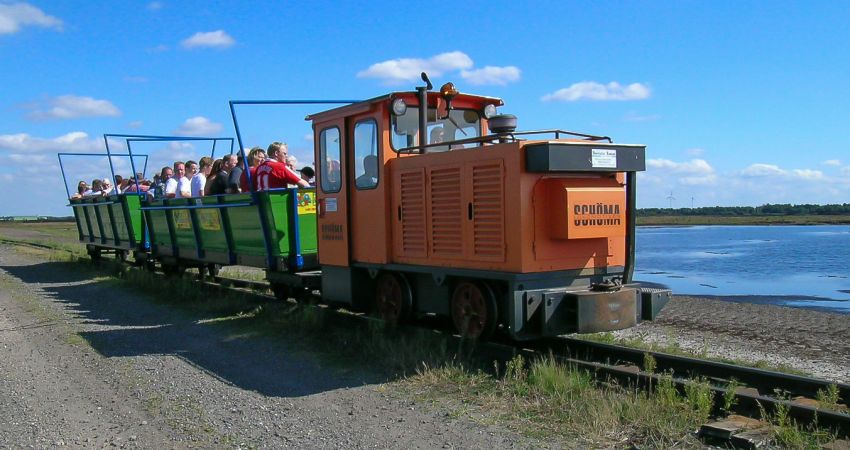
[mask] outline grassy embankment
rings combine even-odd
[[[259,301],[247,292],[224,290],[185,278],[170,278],[113,264],[96,267],[82,264],[67,266],[72,270],[89,271],[102,282],[144,293],[152,301],[194,321],[232,336],[248,339],[257,337],[285,342],[295,341],[314,352],[332,368],[345,371],[369,361],[368,369],[380,368],[392,382],[378,389],[395,389],[457,417],[503,426],[529,436],[571,447],[699,447],[692,431],[710,419],[711,409],[706,380],[696,380],[684,394],[678,393],[667,378],[651,393],[594,380],[589,374],[546,357],[533,361],[513,360],[503,369],[470,357],[467,346],[454,344],[445,336],[420,329],[392,329],[375,320],[364,321],[352,314],[332,312],[324,307],[298,305],[286,302]],[[792,448],[815,447],[833,438],[827,433],[816,430],[801,430],[780,413],[766,418],[774,426],[774,444]],[[77,244],[77,251],[30,249],[25,251],[56,261],[89,262]],[[42,231],[48,239],[68,238],[68,230],[52,224]],[[652,359],[648,358],[644,365],[645,370],[654,372]],[[44,244],[45,240],[35,239],[34,243]]]
[[[773,215],[757,216],[694,216],[677,215],[673,216],[648,216],[644,217],[638,216],[636,225],[643,226],[680,226],[703,225],[803,225],[850,224],[850,215],[783,215],[777,216]]]

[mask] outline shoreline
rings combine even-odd
[[[642,216],[638,215],[636,223],[638,227],[667,226],[735,226],[747,225],[756,226],[772,226],[776,225],[797,226],[834,225],[850,225],[850,215],[804,215],[758,216],[714,216],[710,215],[692,216],[675,215],[661,216]]]

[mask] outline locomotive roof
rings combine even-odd
[[[394,92],[369,99],[312,114],[306,116],[305,120],[315,121],[316,120],[325,120],[334,117],[347,116],[366,111],[376,104],[402,96],[407,97],[416,97],[418,92],[404,91]],[[455,97],[455,101],[477,101],[483,105],[492,104],[499,106],[505,104],[501,98],[461,93]],[[440,95],[440,92],[429,91],[429,97],[436,97]]]

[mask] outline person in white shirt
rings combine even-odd
[[[168,179],[165,188],[165,194],[166,198],[172,198],[191,197],[191,192],[190,181],[185,175],[185,166],[183,162],[178,161],[173,164],[174,176]]]
[[[191,178],[191,193],[192,197],[200,197],[204,196],[204,190],[207,177],[210,173],[212,164],[212,159],[209,157],[201,157],[199,168],[196,174]]]

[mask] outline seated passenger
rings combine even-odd
[[[196,174],[191,178],[191,193],[192,197],[200,197],[204,196],[207,177],[210,173],[212,164],[212,159],[209,157],[202,157]]]
[[[81,198],[85,195],[88,190],[88,186],[86,182],[84,181],[79,181],[78,184],[76,193],[72,194],[71,199],[77,199]]]
[[[378,179],[378,159],[376,155],[366,155],[363,160],[363,165],[364,173],[355,179],[356,186],[359,188],[371,188],[377,185]]]
[[[237,157],[233,154],[229,154],[222,158],[221,163],[219,166],[219,171],[216,173],[214,178],[207,184],[211,184],[210,189],[210,195],[221,195],[227,193],[229,182],[229,174],[236,165]]]
[[[166,166],[161,169],[158,182],[155,182],[153,192],[153,198],[159,199],[166,198],[168,183],[173,177],[173,172],[171,167]],[[176,183],[174,186],[176,191]]]
[[[315,170],[309,166],[305,166],[299,171],[301,178],[308,182],[310,186],[314,186],[313,180],[315,176]]]
[[[102,195],[102,180],[98,179],[93,180],[91,185],[91,189],[87,191],[84,195],[86,197],[96,197]]]
[[[170,198],[191,197],[191,189],[189,180],[185,175],[185,164],[177,160],[173,165],[173,176],[166,181],[165,192],[165,197]]]
[[[101,195],[105,196],[112,195],[116,194],[117,193],[114,187],[111,183],[108,178],[105,178],[101,180],[102,184],[102,188]]]
[[[230,194],[241,193],[241,180],[244,169],[244,152],[240,151],[236,157],[234,165],[228,169],[228,176],[226,193]]]
[[[248,157],[249,171],[252,184],[256,176],[256,169],[266,158],[266,153],[261,147],[254,147],[249,152]],[[240,188],[242,192],[251,192],[250,186],[248,183],[248,176],[243,172],[240,178]]]
[[[299,187],[309,187],[309,184],[285,164],[288,151],[286,144],[282,144],[278,146],[270,146],[268,155],[269,159],[265,160],[257,169],[256,174],[257,178],[256,187],[257,191],[281,188],[286,188],[288,184],[293,184]]]

